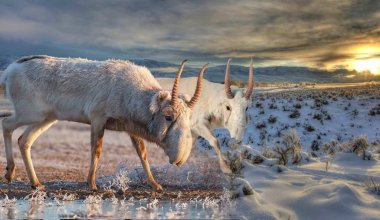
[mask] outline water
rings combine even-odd
[[[227,209],[221,205],[218,201],[207,198],[203,199],[192,199],[186,202],[182,202],[161,201],[154,199],[150,200],[146,199],[138,200],[131,199],[127,200],[119,200],[115,198],[104,200],[94,197],[85,200],[63,201],[49,199],[42,201],[14,200],[1,204],[0,211],[0,219],[23,219],[27,218],[50,219],[75,218],[110,219],[134,219],[138,218],[149,219],[163,219],[167,218],[172,219],[203,219],[228,218]]]

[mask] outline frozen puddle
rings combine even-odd
[[[127,200],[110,199],[104,200],[98,200],[95,195],[93,198],[84,200],[66,201],[51,200],[39,201],[15,200],[9,200],[0,206],[0,219],[23,219],[27,218],[48,219],[76,218],[127,219],[163,219],[167,218],[172,219],[178,218],[185,219],[203,219],[228,218],[227,210],[218,205],[214,200],[206,198],[198,200],[194,199],[187,202],[177,202],[153,200],[149,201],[148,199],[138,200],[131,199]]]

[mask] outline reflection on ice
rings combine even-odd
[[[71,200],[70,194],[64,196],[69,199],[65,201],[55,198],[47,198],[46,193],[38,191],[32,193],[23,199],[18,200],[14,199],[10,199],[6,196],[0,200],[0,220],[5,218],[12,219],[35,218],[51,219],[70,218],[126,218],[130,219],[141,218],[151,218],[155,219],[160,218],[184,218],[189,219],[204,218],[226,218],[231,217],[229,214],[235,203],[229,200],[229,192],[225,189],[225,194],[219,198],[194,198],[187,201],[174,201],[143,198],[138,200],[133,198],[118,199],[114,197],[103,199],[98,195],[90,195],[84,200]]]

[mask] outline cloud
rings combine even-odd
[[[77,56],[78,50],[82,50],[81,55],[96,56],[137,57],[177,62],[185,58],[199,62],[224,63],[227,57],[233,56],[237,62],[246,62],[252,56],[262,65],[292,63],[315,66],[324,66],[325,62],[351,58],[350,55],[335,52],[336,50],[359,43],[364,44],[380,40],[380,14],[377,9],[380,5],[380,0],[342,0],[338,1],[324,0],[319,1],[299,0],[254,1],[250,0],[235,1],[231,0],[206,1],[198,0],[177,1],[173,0],[131,0],[127,1],[115,0],[104,1],[100,0],[84,1],[85,0],[46,1],[38,0],[34,1],[14,0],[0,3],[0,43],[6,44],[18,42],[29,46],[46,48],[47,54]],[[26,48],[18,47],[18,53],[26,53]]]

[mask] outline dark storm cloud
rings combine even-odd
[[[210,1],[198,0],[186,1],[164,0],[135,0],[123,1],[113,0],[105,1],[95,0],[89,1],[77,0],[23,1],[15,0],[0,2],[0,45],[20,45],[14,53],[32,53],[34,48],[40,48],[48,54],[68,56],[120,57],[125,58],[142,57],[176,62],[184,58],[197,61],[216,62],[225,62],[226,57],[231,56],[236,57],[236,62],[246,62],[252,56],[261,64],[294,61],[298,64],[323,66],[323,63],[352,56],[335,51],[340,48],[358,43],[379,42],[380,0],[341,0],[319,1],[297,0],[260,1],[244,0],[240,1],[226,0]]]

